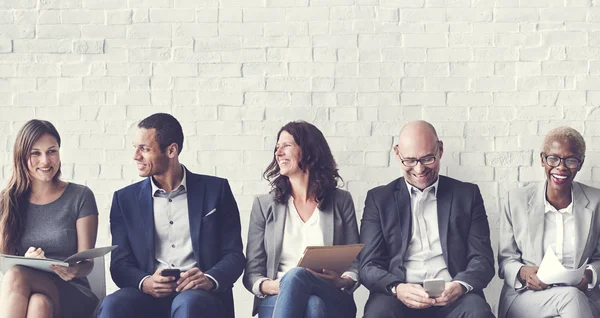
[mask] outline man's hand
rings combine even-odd
[[[162,269],[158,269],[154,274],[143,281],[142,286],[142,291],[145,293],[157,298],[165,297],[174,292],[177,285],[175,281],[175,277],[169,276],[165,277],[161,275]]]
[[[435,302],[434,306],[446,306],[451,304],[465,294],[465,288],[459,283],[454,281],[445,283],[445,289],[443,293],[439,297],[435,298]]]
[[[524,266],[520,268],[519,273],[520,280],[525,282],[526,288],[530,290],[538,291],[550,288],[550,286],[546,284],[539,280],[537,276],[537,272],[540,267],[534,266]]]
[[[177,281],[177,285],[176,292],[183,292],[192,289],[200,289],[208,291],[214,290],[215,286],[214,282],[196,267],[193,268],[182,273],[179,280]]]
[[[581,281],[575,287],[584,292],[588,290],[588,284],[592,282],[593,280],[593,274],[591,270],[590,269],[586,269],[583,276]]]
[[[321,278],[327,281],[334,286],[339,289],[343,288],[347,288],[353,285],[354,281],[350,277],[346,276],[341,276],[336,272],[332,270],[326,269],[322,269],[321,272],[317,272],[311,269],[307,269],[308,271]]]
[[[42,259],[46,258],[45,255],[44,251],[40,248],[30,247],[29,248],[25,253],[24,257],[31,258],[42,258]]]
[[[279,293],[279,286],[280,280],[278,279],[276,280],[264,280],[260,285],[260,290],[263,294],[268,295],[278,295]]]
[[[396,295],[397,299],[404,303],[407,307],[415,309],[423,309],[428,308],[434,305],[435,300],[429,297],[429,296],[421,285],[415,284],[405,284],[401,283],[396,286]]]

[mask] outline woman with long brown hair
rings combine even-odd
[[[356,261],[342,274],[329,269],[318,271],[295,267],[306,246],[320,246],[354,244],[360,242],[353,200],[349,192],[338,188],[339,176],[337,166],[328,144],[320,130],[310,123],[300,121],[288,123],[280,129],[272,160],[263,175],[271,183],[272,191],[255,199],[252,207],[247,246],[247,262],[243,280],[245,287],[255,295],[253,315],[258,314],[259,318],[336,318],[356,316],[356,308],[352,295],[358,284],[358,265]]]
[[[95,244],[98,222],[98,212],[94,196],[91,190],[85,186],[67,182],[60,180],[61,171],[60,150],[61,139],[56,129],[50,122],[41,120],[30,120],[19,130],[13,149],[12,175],[6,187],[0,194],[0,253],[29,257],[63,259],[77,252],[93,248]],[[52,265],[50,269],[54,272],[45,272],[21,266],[13,266],[3,274],[0,298],[1,317],[19,318],[30,317],[89,317],[94,310],[98,300],[91,290],[86,277],[94,267],[91,259],[65,267]]]

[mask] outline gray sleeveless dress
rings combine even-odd
[[[29,247],[41,247],[44,251],[47,258],[62,260],[77,252],[77,242],[76,222],[79,218],[98,213],[97,207],[94,195],[88,187],[69,182],[64,192],[57,200],[45,205],[28,204],[25,210],[25,223],[24,230],[16,254],[23,256]],[[76,278],[69,282],[63,280],[57,275],[53,273],[45,273],[54,280],[58,288],[62,310],[65,318],[70,317],[76,318],[90,317],[98,303],[98,299],[91,290],[87,278]]]

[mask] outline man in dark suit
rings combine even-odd
[[[245,265],[242,249],[240,217],[236,202],[226,179],[190,173],[178,160],[183,144],[183,132],[180,124],[172,115],[159,113],[150,116],[140,122],[134,142],[134,156],[140,176],[146,179],[117,191],[114,195],[110,215],[113,244],[119,246],[111,253],[111,274],[114,281],[121,289],[105,298],[98,313],[100,317],[234,317],[232,286],[241,274]],[[167,270],[181,269],[181,277]]]
[[[490,242],[489,227],[482,197],[477,186],[439,175],[440,162],[443,152],[443,144],[432,125],[423,121],[410,122],[402,128],[398,142],[394,149],[405,175],[387,185],[374,188],[368,192],[362,219],[360,237],[365,246],[361,254],[360,280],[371,292],[365,308],[365,317],[373,318],[394,317],[494,317],[483,295],[483,291],[494,275],[494,259]],[[443,279],[445,287],[443,293],[437,297],[429,297],[422,284],[425,279]]]

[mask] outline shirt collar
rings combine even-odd
[[[558,210],[548,202],[547,198],[544,196],[545,213],[554,212],[559,212],[564,213],[573,214],[573,200],[571,200],[571,202],[567,207],[562,209],[558,209]],[[573,198],[573,189],[571,189],[571,198]],[[544,193],[546,193],[547,185],[547,183],[545,189]]]
[[[422,191],[407,182],[406,178],[404,179],[408,189],[409,193],[409,194],[416,193],[423,193],[427,192],[432,191],[434,196],[437,197],[437,193],[439,181],[439,175],[438,177],[434,183]]]
[[[187,190],[187,175],[185,167],[182,164],[183,176],[181,183],[172,191],[178,190],[180,188]],[[155,182],[154,178],[150,177],[152,192],[153,195],[157,193],[157,191],[167,192],[165,190],[159,187],[158,186]]]

